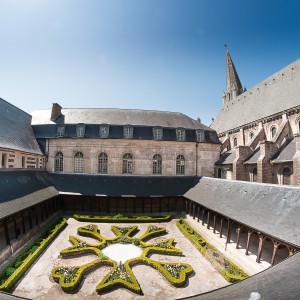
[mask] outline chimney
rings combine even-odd
[[[61,115],[61,111],[62,107],[57,103],[53,103],[52,107],[51,116],[50,120],[53,121],[59,116]]]

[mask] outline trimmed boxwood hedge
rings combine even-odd
[[[50,244],[55,238],[67,225],[66,219],[60,219],[60,220],[51,225],[43,232],[42,236],[34,241],[28,246],[0,273],[0,290],[5,291],[9,291],[17,282],[21,277],[28,269],[40,255]]]
[[[120,214],[113,216],[102,216],[84,215],[74,214],[73,216],[77,221],[86,222],[107,223],[140,223],[161,222],[169,222],[172,218],[172,216],[170,215],[147,216],[124,216]]]
[[[82,266],[70,268],[58,267],[52,270],[53,279],[58,282],[64,291],[68,292],[75,289],[79,284],[82,278],[87,272],[103,265],[108,265],[113,267],[111,270],[95,288],[98,293],[108,291],[120,286],[128,289],[138,294],[142,293],[140,286],[135,277],[131,269],[132,265],[145,264],[159,271],[165,278],[168,282],[175,286],[181,286],[186,282],[187,276],[191,274],[193,270],[189,264],[168,263],[164,262],[157,262],[147,257],[151,253],[171,255],[182,255],[182,251],[173,246],[174,238],[166,239],[162,241],[151,244],[144,242],[148,238],[166,233],[166,228],[149,225],[146,231],[141,237],[137,238],[131,237],[137,230],[137,226],[119,227],[115,226],[111,226],[112,231],[115,233],[116,237],[111,239],[107,239],[100,234],[97,225],[91,224],[84,227],[80,227],[77,231],[80,235],[94,238],[101,242],[94,245],[88,243],[74,236],[70,236],[69,239],[73,246],[63,250],[59,253],[64,257],[92,252],[99,258],[88,264]],[[103,255],[104,254],[100,251],[109,245],[118,243],[135,244],[143,249],[142,254],[136,258],[128,260],[123,264],[118,264],[114,261]]]
[[[230,260],[226,258],[223,254],[212,245],[205,240],[201,235],[188,224],[184,219],[180,218],[180,219],[176,221],[176,225],[181,231],[196,247],[203,255],[219,272],[228,282],[234,283],[245,279],[249,276],[235,264]]]

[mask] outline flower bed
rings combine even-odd
[[[171,215],[149,216],[124,216],[120,214],[113,216],[102,216],[84,215],[74,214],[73,216],[77,221],[86,222],[107,223],[140,223],[161,222],[168,222],[172,219]]]
[[[28,246],[0,273],[0,290],[5,291],[9,291],[34,262],[39,256],[49,245],[55,238],[65,227],[67,224],[65,219],[60,219],[59,221],[52,225],[46,230],[44,232],[41,237],[37,239]]]
[[[144,234],[138,238],[133,236],[137,230],[137,226],[130,226],[124,227],[110,226],[116,237],[109,239],[102,236],[96,224],[90,224],[86,226],[78,228],[77,233],[82,236],[87,236],[95,239],[100,242],[96,244],[91,244],[71,235],[69,239],[73,246],[63,250],[59,253],[64,257],[68,257],[74,255],[80,255],[91,252],[97,255],[97,259],[90,263],[82,266],[76,266],[71,268],[63,267],[58,267],[52,270],[52,277],[59,283],[63,290],[67,292],[75,289],[79,284],[82,278],[87,272],[103,265],[113,266],[111,270],[95,288],[98,293],[111,290],[119,287],[123,287],[140,294],[142,293],[140,286],[131,269],[133,265],[141,264],[145,264],[159,271],[165,278],[170,283],[175,286],[181,286],[186,282],[187,278],[192,272],[192,267],[188,264],[156,262],[148,257],[149,253],[154,253],[170,255],[182,255],[182,250],[173,247],[174,239],[164,239],[155,243],[146,243],[145,240],[166,233],[165,228],[152,225],[148,226]],[[143,251],[141,255],[133,259],[129,259],[123,263],[118,263],[104,255],[101,250],[110,245],[117,244],[132,244],[141,248]]]
[[[249,276],[230,260],[226,258],[223,254],[212,245],[210,244],[195,230],[182,218],[176,221],[176,225],[181,231],[197,248],[204,256],[219,272],[228,282],[234,283],[245,279]]]

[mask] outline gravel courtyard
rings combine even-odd
[[[229,284],[196,249],[194,245],[188,240],[184,236],[176,226],[176,219],[166,223],[152,223],[150,224],[166,227],[168,234],[148,240],[149,243],[167,238],[175,238],[175,246],[183,251],[183,257],[153,254],[150,258],[159,261],[169,262],[188,263],[193,267],[194,272],[188,280],[185,286],[178,288],[174,287],[168,283],[160,273],[152,268],[144,265],[134,266],[132,269],[142,289],[144,296],[138,295],[122,288],[100,295],[94,290],[96,286],[110,270],[110,267],[104,266],[88,274],[84,279],[82,284],[76,292],[69,294],[63,292],[59,285],[52,279],[51,270],[58,266],[77,266],[85,264],[92,261],[97,257],[93,254],[88,254],[78,257],[74,257],[66,259],[61,258],[59,252],[64,249],[72,245],[68,240],[70,235],[76,236],[90,243],[97,243],[97,241],[87,237],[81,237],[77,235],[77,228],[83,226],[90,224],[90,222],[79,222],[72,218],[68,218],[68,225],[65,229],[55,240],[46,251],[32,267],[23,278],[15,289],[13,294],[31,299],[122,299],[173,299],[197,294],[206,292]],[[112,224],[107,224],[97,223],[98,227],[102,235],[108,238],[116,237],[110,228]],[[143,234],[149,224],[127,224],[113,224],[119,226],[123,226],[138,225],[139,231],[136,235],[137,237]]]

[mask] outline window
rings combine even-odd
[[[251,132],[250,131],[249,138],[251,141],[252,139],[254,135],[254,134],[255,133]]]
[[[107,174],[108,166],[108,158],[107,154],[102,152],[102,154],[101,152],[98,158],[98,173],[103,174]]]
[[[57,128],[57,136],[60,137],[64,136],[65,132],[65,126],[63,125],[59,125]]]
[[[99,132],[100,138],[107,138],[109,134],[109,125],[102,124],[104,125],[100,125],[100,128]]]
[[[300,132],[300,120],[298,123],[298,132]]]
[[[275,136],[276,132],[276,128],[274,125],[271,129],[271,138],[273,138]]]
[[[22,168],[26,168],[25,158],[26,157],[22,156]]]
[[[162,159],[161,155],[157,154],[156,153],[153,157],[153,173],[154,175],[158,175],[162,174]]]
[[[77,125],[76,129],[77,137],[84,137],[85,131],[85,125],[81,124],[79,125]]]
[[[179,141],[184,141],[185,139],[185,130],[183,129],[176,129],[176,134],[178,142]]]
[[[74,172],[77,173],[83,173],[83,154],[81,152],[77,152],[75,155],[74,160]]]
[[[176,159],[176,175],[184,175],[185,173],[185,160],[184,156],[180,155],[178,155]]]
[[[55,172],[63,172],[63,153],[61,152],[57,152],[55,156],[55,160],[54,169]]]
[[[283,177],[282,180],[282,184],[285,185],[290,185],[291,183],[291,169],[289,167],[285,167],[282,172]]]
[[[133,159],[131,154],[127,153],[123,156],[123,169],[122,173],[125,174],[132,174],[133,172]]]
[[[198,142],[204,142],[204,138],[205,138],[204,134],[204,130],[196,130],[197,143]]]
[[[154,127],[153,130],[153,139],[157,140],[161,140],[162,138],[163,132],[162,128],[158,127]]]
[[[123,131],[124,138],[132,138],[133,136],[133,126],[129,125],[125,125],[127,126],[124,126]]]
[[[234,147],[238,146],[237,145],[237,138],[234,138],[233,141]]]

